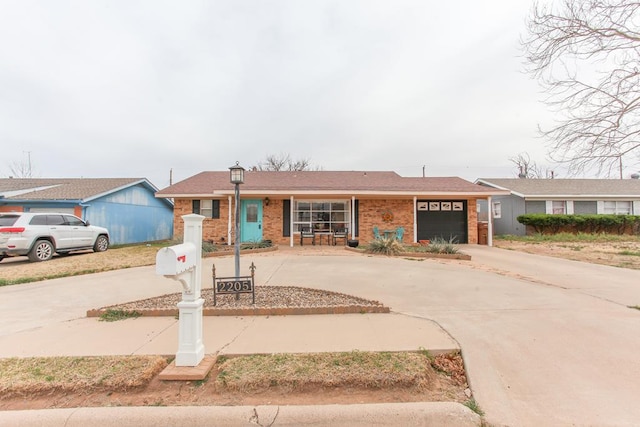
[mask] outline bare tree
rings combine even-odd
[[[282,153],[279,155],[267,155],[265,159],[252,169],[263,171],[300,171],[312,169],[311,164],[309,159],[303,159],[293,160],[289,154]]]
[[[537,179],[546,177],[541,168],[535,161],[531,161],[530,157],[528,153],[521,153],[516,156],[508,159],[516,166],[518,173],[518,178],[535,178]]]
[[[15,161],[9,164],[10,176],[17,178],[33,178],[34,176],[32,166],[31,157],[31,153],[27,151],[27,159],[20,161]]]
[[[541,133],[549,139],[550,156],[553,160],[569,164],[573,175],[595,168],[598,174],[610,175],[618,168],[622,179],[622,159],[636,158],[640,149],[640,17],[640,2],[628,0],[563,0],[557,11],[551,6],[535,5],[527,23],[528,35],[522,42],[525,52],[528,72],[539,80],[549,95],[545,102],[558,112],[557,125],[550,129],[541,129]]]

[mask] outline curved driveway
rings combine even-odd
[[[395,312],[436,321],[458,341],[463,351],[474,396],[491,424],[516,426],[531,425],[640,425],[640,311],[626,307],[640,304],[640,272],[582,263],[479,246],[469,246],[462,249],[473,256],[472,262],[461,262],[360,256],[328,255],[298,254],[292,251],[243,256],[242,268],[251,261],[256,262],[258,283],[315,287],[380,300]],[[86,309],[177,291],[176,283],[154,275],[153,266],[135,269],[0,288],[0,336],[82,316]],[[233,258],[215,259],[219,275],[232,275]],[[210,268],[214,259],[206,259],[203,265],[203,283],[210,281]],[[46,308],[51,316],[43,316],[32,302]]]

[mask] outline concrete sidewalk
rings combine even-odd
[[[203,317],[203,339],[206,353],[234,355],[249,354],[361,351],[416,351],[420,349],[427,349],[435,354],[456,350],[460,347],[451,336],[433,321],[392,313],[388,314],[357,314],[335,315],[221,317],[207,316]],[[175,354],[178,348],[178,320],[171,317],[142,317],[114,322],[103,322],[95,318],[87,318],[52,324],[36,329],[0,337],[0,357],[63,356],[153,354],[170,355]]]

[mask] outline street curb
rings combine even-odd
[[[411,403],[387,403],[381,404],[273,406],[202,406],[180,407],[107,407],[6,411],[0,412],[0,425],[10,425],[16,427],[43,425],[50,427],[84,427],[88,425],[98,425],[102,427],[141,427],[162,425],[176,427],[208,427],[212,425],[219,427],[247,425],[292,426],[308,425],[321,426],[407,426],[435,426],[476,427],[481,425],[481,417],[462,404],[453,402],[413,402]]]

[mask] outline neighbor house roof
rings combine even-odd
[[[154,193],[158,189],[144,178],[54,178],[50,179],[44,178],[7,178],[0,180],[0,200],[23,201],[54,200],[59,201],[70,200],[86,202],[137,184],[142,184],[146,186]]]
[[[508,190],[513,194],[522,197],[558,197],[575,198],[598,197],[611,197],[640,198],[640,180],[634,179],[532,179],[512,178],[508,179],[502,178],[481,178],[476,180],[476,184],[484,185],[499,189]]]
[[[243,195],[316,195],[320,194],[329,195],[435,195],[484,196],[496,194],[504,194],[505,192],[477,185],[457,177],[402,177],[395,172],[385,171],[277,171],[246,171],[244,183],[240,187]],[[231,195],[234,191],[228,171],[209,171],[200,173],[157,192],[155,197],[206,197]]]

